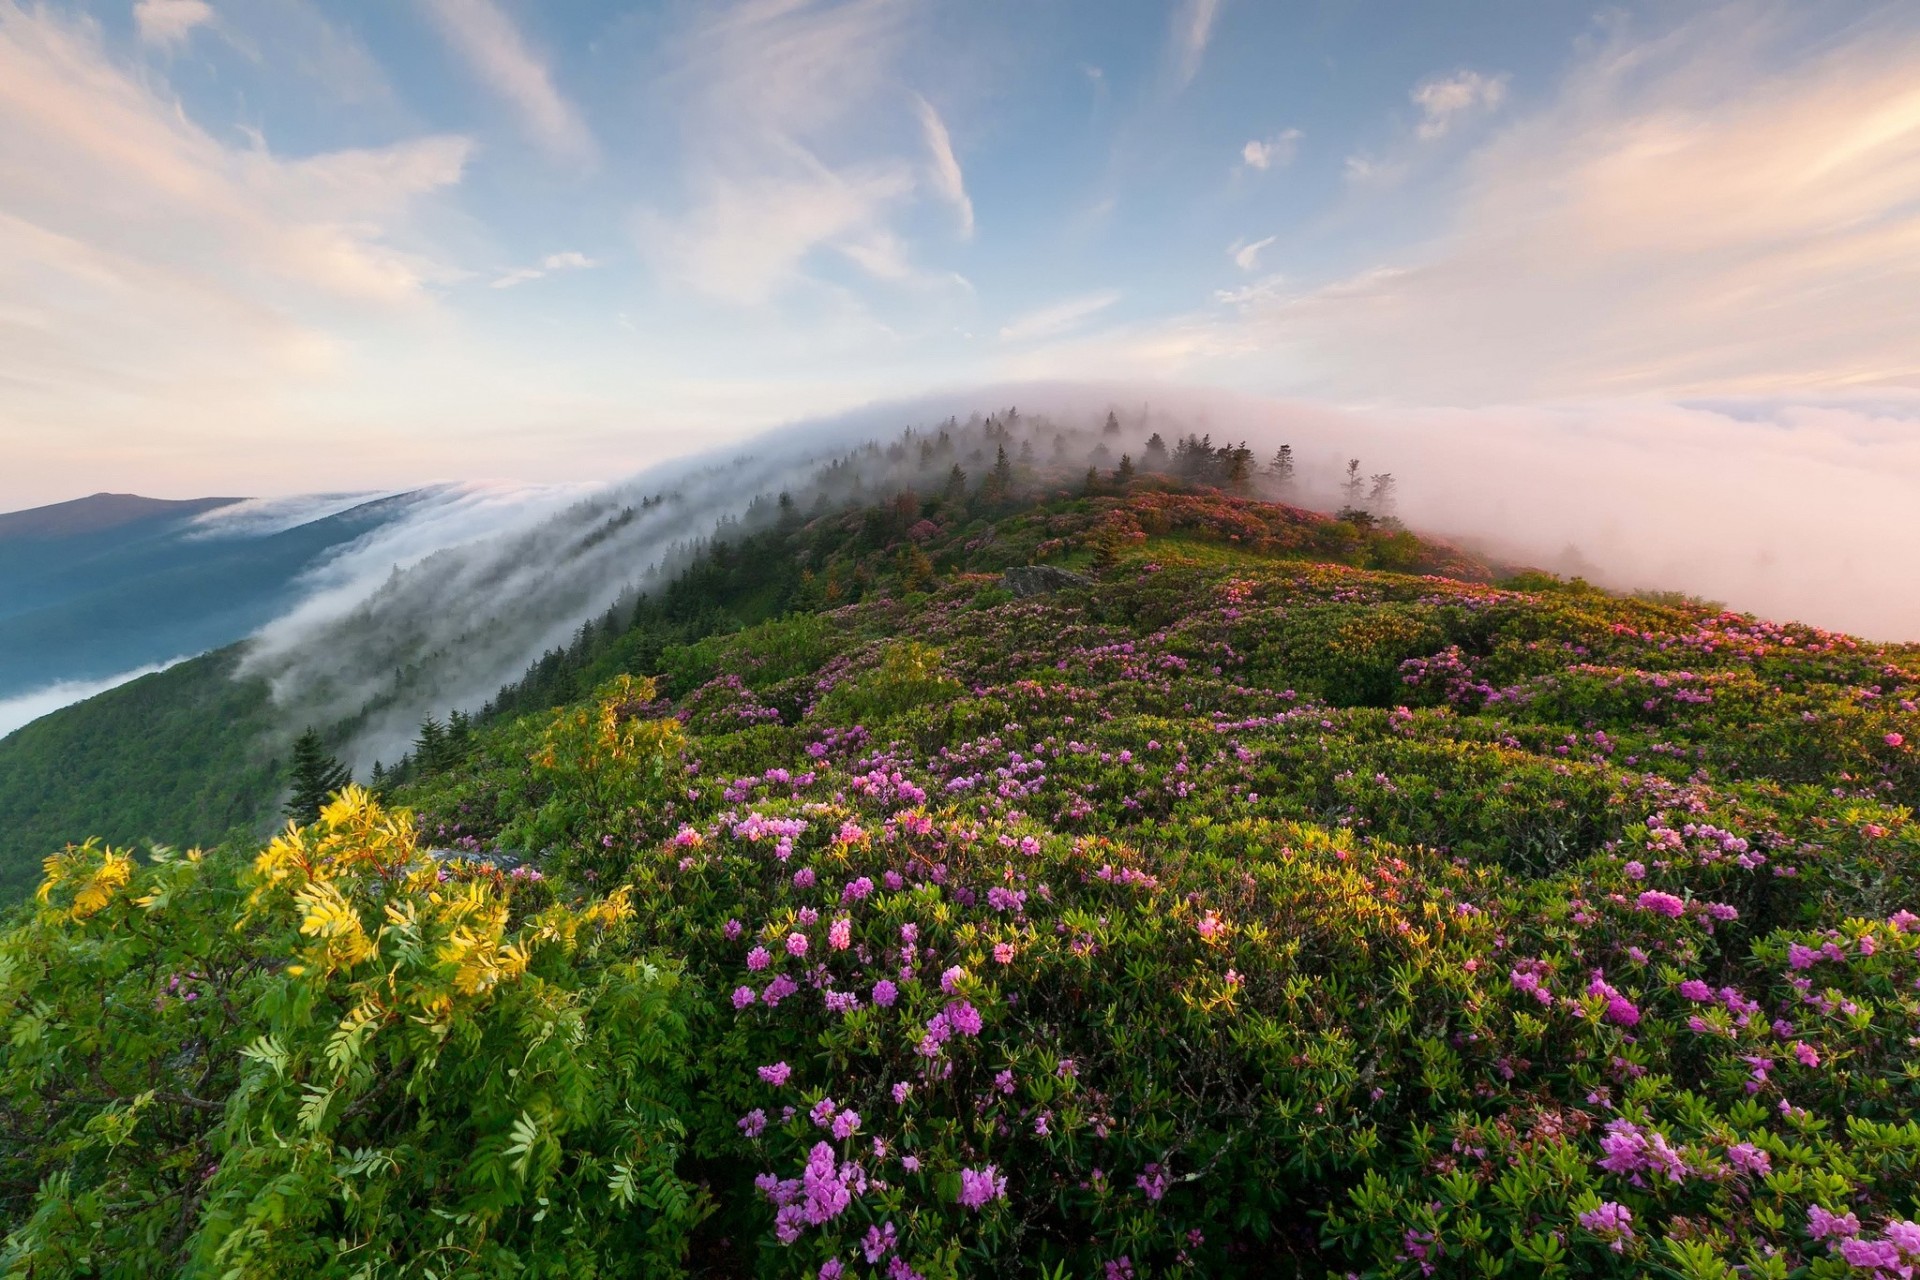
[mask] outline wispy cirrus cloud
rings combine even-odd
[[[578,251],[567,251],[545,255],[537,265],[512,269],[491,281],[490,287],[497,289],[509,288],[557,273],[587,269],[599,266],[599,262]]]
[[[164,47],[176,46],[185,42],[196,27],[212,22],[215,13],[207,0],[138,0],[133,10],[137,31],[144,42]]]
[[[1275,242],[1278,236],[1270,236],[1251,242],[1236,241],[1227,251],[1241,271],[1251,272],[1258,268],[1260,254]]]
[[[962,239],[970,239],[974,231],[974,209],[966,190],[963,173],[954,152],[948,130],[940,115],[925,98],[915,95],[915,105],[922,125],[931,159],[933,186],[940,196],[953,207],[959,219]]]
[[[426,0],[426,8],[442,35],[484,85],[516,110],[529,137],[552,155],[570,164],[589,165],[598,160],[599,148],[577,107],[558,90],[547,62],[534,51],[507,13],[493,0]]]
[[[285,157],[256,136],[225,140],[201,128],[146,67],[115,60],[94,23],[0,0],[0,387],[0,419],[20,434],[8,460],[16,475],[110,445],[122,456],[164,455],[177,434],[205,433],[210,418],[256,433],[279,412],[278,398],[339,368],[355,324],[392,322],[430,307],[433,287],[458,273],[416,229],[417,214],[461,179],[471,143],[463,137],[431,134],[380,146]],[[122,426],[130,405],[138,405],[139,439],[129,442]]]
[[[955,276],[916,268],[895,219],[925,188],[956,209],[969,230],[973,213],[944,122],[915,95],[902,102],[896,75],[914,11],[885,0],[740,0],[702,10],[673,45],[673,69],[659,81],[662,106],[681,122],[687,198],[677,214],[652,204],[635,220],[641,248],[661,275],[714,299],[741,306],[762,306],[813,277],[823,258],[851,264],[873,279],[889,283],[951,283]],[[899,118],[903,105],[917,118],[919,142],[934,153],[931,167],[891,138],[875,142],[873,121]]]
[[[1222,0],[1176,0],[1171,19],[1170,55],[1175,89],[1183,89],[1193,81],[1199,72],[1214,31]]]
[[[1920,389],[1920,135],[1920,30],[1888,21],[1858,25],[1838,40],[1807,41],[1798,9],[1737,3],[1654,31],[1620,25],[1584,49],[1555,98],[1508,122],[1465,156],[1432,220],[1439,233],[1383,252],[1342,275],[1263,281],[1218,295],[1215,308],[1093,336],[1059,352],[1061,375],[1109,375],[1134,367],[1135,351],[1182,354],[1169,376],[1214,377],[1265,389],[1399,403],[1473,405],[1630,397],[1791,397],[1839,390]]]
[[[998,333],[1002,342],[1023,343],[1057,336],[1075,329],[1085,321],[1115,304],[1122,297],[1118,290],[1105,290],[1064,300],[1023,314],[1009,321]]]

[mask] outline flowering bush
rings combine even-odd
[[[507,878],[421,854],[412,823],[351,788],[326,809],[319,823],[278,837],[249,866],[223,855],[165,856],[137,870],[122,853],[90,846],[49,859],[39,909],[0,940],[0,998],[11,1036],[0,1056],[0,1184],[12,1230],[0,1259],[8,1275],[355,1275],[376,1260],[397,1273],[662,1274],[676,1270],[706,1202],[679,1174],[685,1024],[677,970],[633,956],[619,941],[631,914],[624,891],[578,906],[550,906],[519,920]]]
[[[1365,529],[1217,495],[1150,489],[1015,510],[993,525],[948,507],[900,531],[947,576],[886,586],[899,552],[856,513],[824,516],[791,534],[819,581],[863,584],[861,600],[665,650],[660,681],[613,684],[584,706],[486,730],[470,767],[412,784],[423,827],[539,853],[543,884],[484,880],[488,920],[529,939],[595,911],[552,978],[505,942],[434,942],[450,1000],[556,999],[653,960],[663,1022],[654,1057],[568,1040],[580,1063],[618,1062],[619,1089],[673,1104],[638,1104],[662,1188],[638,1200],[714,1274],[924,1278],[964,1275],[1897,1275],[1917,1264],[1920,1063],[1920,773],[1913,750],[1920,671],[1914,652],[1692,606],[1366,569]],[[91,851],[55,868],[47,907],[8,941],[114,936],[97,920],[167,868],[138,869]],[[383,968],[343,924],[284,942],[237,936],[222,945],[274,957],[250,981],[294,982],[274,964],[299,963],[337,983]],[[1064,558],[1100,550],[1097,589],[1016,601],[987,574],[1043,545]],[[573,1213],[608,1202],[605,1140],[545,1130]],[[300,894],[286,847],[228,893],[226,931]],[[40,1075],[27,987],[15,983],[6,1068],[23,1098]],[[140,989],[180,1008],[217,961],[192,950]],[[262,1067],[221,1079],[248,1116]],[[1418,544],[1419,567],[1472,569],[1458,554]]]

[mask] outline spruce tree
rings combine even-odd
[[[1294,475],[1293,451],[1291,444],[1283,444],[1277,451],[1268,467],[1268,473],[1283,487],[1291,485]]]
[[[1121,428],[1115,412],[1110,410],[1104,425],[1103,432],[1106,436],[1114,436],[1120,434]]]
[[[294,743],[290,779],[292,792],[283,809],[284,817],[302,824],[314,821],[333,794],[352,782],[351,770],[327,752],[318,734],[312,727],[308,727]]]
[[[1150,437],[1145,446],[1142,465],[1148,471],[1164,471],[1168,463],[1168,451],[1164,441],[1159,433],[1155,432]]]
[[[1130,454],[1124,452],[1115,473],[1115,480],[1118,485],[1124,486],[1135,478],[1135,468]]]
[[[1344,486],[1345,504],[1347,508],[1358,508],[1361,504],[1364,486],[1360,471],[1361,464],[1359,458],[1349,459],[1346,474],[1346,480]]]

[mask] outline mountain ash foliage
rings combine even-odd
[[[467,734],[259,849],[132,859],[96,844],[51,857],[40,898],[0,942],[0,1184],[11,1276],[1087,1276],[1901,1276],[1920,1264],[1920,824],[1920,652],[1694,606],[1624,599],[1536,575],[1494,586],[1484,565],[1380,523],[1328,518],[1143,476],[1123,491],[982,497],[979,486],[782,520],[690,568],[709,608],[755,625],[691,624],[670,593],[607,621],[533,672]],[[1030,562],[1076,569],[1090,585],[1015,601],[997,571]]]

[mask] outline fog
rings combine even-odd
[[[186,659],[182,657],[140,667],[108,677],[92,680],[61,681],[0,701],[0,739],[5,737],[21,727],[70,704],[85,700],[143,676],[164,670]]]
[[[1681,591],[1747,610],[1884,639],[1920,639],[1920,598],[1903,576],[1920,546],[1920,401],[1762,407],[1626,403],[1483,410],[1332,408],[1220,392],[1127,384],[1024,384],[955,391],[780,427],[745,446],[678,460],[605,485],[565,487],[444,486],[414,514],[351,545],[307,577],[303,602],[256,636],[242,669],[268,678],[290,719],[350,726],[348,752],[360,767],[404,752],[423,717],[479,707],[546,650],[566,644],[583,622],[661,578],[718,528],[737,529],[754,501],[788,489],[808,507],[826,463],[861,445],[1015,405],[1031,428],[1074,431],[1089,446],[1110,409],[1124,426],[1112,450],[1138,452],[1148,435],[1210,434],[1215,444],[1246,441],[1264,462],[1281,443],[1293,445],[1303,503],[1330,509],[1348,458],[1394,476],[1398,515],[1411,528],[1513,562],[1574,574],[1613,588]],[[879,498],[896,486],[939,482],[865,448],[833,481]]]

